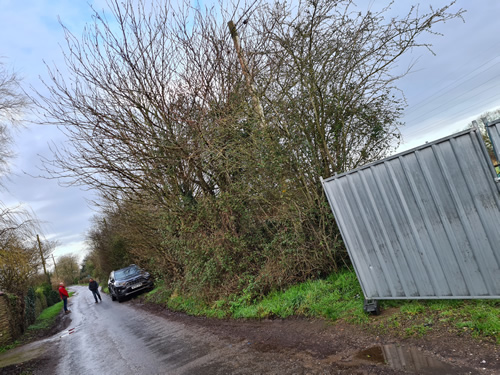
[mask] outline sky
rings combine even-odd
[[[464,15],[465,23],[457,19],[440,25],[436,30],[445,35],[437,37],[429,35],[423,41],[431,43],[436,56],[424,49],[415,50],[401,61],[398,69],[404,69],[409,63],[414,63],[413,71],[398,82],[397,86],[404,92],[408,105],[401,120],[406,124],[402,129],[404,143],[397,151],[403,151],[451,134],[465,128],[470,121],[477,118],[484,112],[500,108],[500,32],[497,21],[500,14],[500,0],[457,0],[453,9],[463,8],[467,11]],[[94,198],[93,193],[77,187],[62,187],[57,181],[32,177],[42,174],[40,156],[50,157],[49,142],[64,143],[64,137],[57,128],[35,124],[28,125],[15,134],[14,150],[18,156],[12,161],[10,180],[6,183],[7,191],[0,191],[0,200],[8,205],[21,203],[31,208],[43,225],[45,239],[58,241],[59,245],[54,252],[55,257],[67,254],[76,254],[81,262],[87,250],[85,243],[85,234],[90,227],[90,219],[97,212],[88,202]],[[107,8],[104,0],[0,0],[0,55],[5,66],[16,71],[23,78],[22,85],[28,93],[32,87],[43,91],[41,79],[47,79],[47,69],[44,63],[64,67],[61,46],[66,45],[59,18],[74,35],[80,35],[85,25],[92,22],[89,3],[97,9]],[[411,5],[419,2],[397,0],[390,15],[404,15]],[[374,10],[388,2],[379,0],[358,0],[359,9],[364,10],[368,7]],[[447,1],[420,1],[420,10],[427,11],[430,3],[437,7]]]

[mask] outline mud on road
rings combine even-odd
[[[154,304],[144,303],[141,297],[130,301],[136,308],[143,309],[166,318],[201,327],[211,334],[231,343],[245,343],[253,350],[264,353],[275,353],[277,357],[288,358],[288,361],[296,361],[309,370],[300,374],[455,374],[500,374],[500,346],[492,340],[482,340],[474,338],[467,334],[458,337],[455,332],[449,332],[438,329],[428,331],[425,336],[404,338],[388,334],[381,334],[369,326],[364,328],[343,322],[332,322],[300,318],[253,320],[223,320],[189,316],[183,313],[173,312]],[[379,316],[370,316],[374,323],[388,318],[394,311],[388,308]],[[267,372],[264,363],[261,374],[273,373]]]
[[[180,322],[213,336],[226,343],[228,347],[237,346],[255,352],[255,358],[268,358],[258,365],[261,374],[437,374],[500,374],[500,346],[491,341],[479,340],[468,335],[457,336],[455,332],[448,332],[444,330],[431,330],[421,337],[412,337],[404,338],[378,332],[370,327],[364,328],[342,322],[333,323],[322,320],[312,320],[301,318],[254,320],[222,320],[189,316],[185,314],[170,311],[157,305],[145,303],[141,297],[123,302],[137,309],[144,310],[169,320]],[[59,359],[56,352],[49,350],[39,358],[0,369],[1,374],[37,374],[41,368],[46,369],[55,368]],[[55,327],[32,339],[50,336],[67,328],[71,321],[71,315],[60,316]],[[379,316],[370,317],[374,321],[386,319],[391,314],[391,310],[386,310]],[[279,363],[287,364],[281,368],[288,370],[280,371]]]

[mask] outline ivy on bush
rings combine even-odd
[[[36,295],[35,290],[31,287],[30,287],[27,294],[25,298],[25,317],[26,325],[28,326],[33,323],[35,322],[36,318],[35,310],[36,300]]]

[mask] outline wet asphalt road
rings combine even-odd
[[[76,292],[69,300],[71,323],[67,330],[61,333],[56,340],[49,340],[57,346],[56,355],[61,359],[56,368],[51,369],[51,373],[63,375],[72,374],[197,374],[279,374],[288,373],[301,374],[306,369],[284,356],[268,355],[251,350],[247,342],[229,344],[195,327],[189,327],[182,323],[170,321],[133,307],[126,301],[120,304],[101,292],[104,301],[96,304],[90,291],[81,285],[68,288]]]

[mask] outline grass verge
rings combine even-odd
[[[28,327],[28,331],[35,331],[49,328],[53,325],[55,321],[57,316],[61,313],[63,302],[61,301],[43,310],[36,320],[34,324],[33,324]]]
[[[195,315],[222,318],[238,318],[255,319],[297,316],[326,319],[332,321],[343,320],[353,324],[357,324],[380,333],[389,333],[393,335],[405,337],[420,337],[435,331],[445,330],[458,336],[466,334],[500,344],[500,300],[412,300],[380,301],[383,315],[376,317],[366,314],[363,309],[364,298],[357,277],[353,271],[345,270],[331,275],[327,279],[310,281],[296,285],[284,291],[275,291],[259,299],[252,297],[251,293],[244,293],[220,300],[208,305],[196,297],[179,295],[176,290],[172,290],[160,282],[155,289],[145,296],[145,300],[165,306],[172,310],[185,312],[191,315]]]

